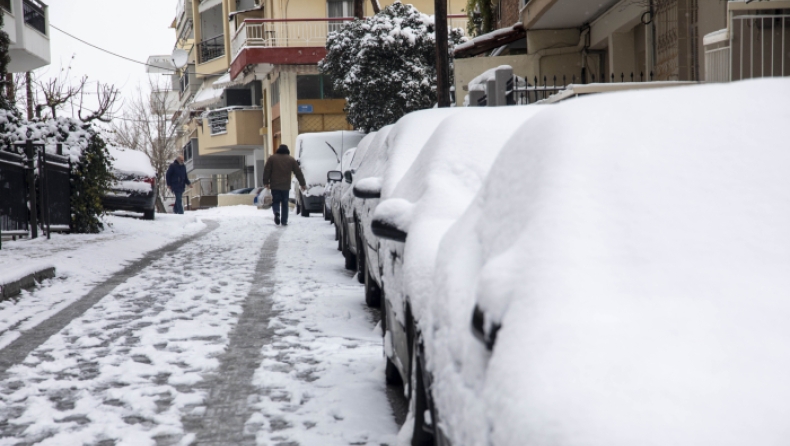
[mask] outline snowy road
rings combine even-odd
[[[373,313],[365,308],[360,286],[342,267],[342,259],[334,249],[333,229],[320,218],[295,219],[287,229],[274,226],[269,214],[251,209],[233,208],[198,213],[200,218],[217,222],[186,244],[157,258],[72,320],[5,372],[0,383],[0,446],[37,444],[44,445],[301,445],[396,444],[397,427],[386,397],[380,335]]]

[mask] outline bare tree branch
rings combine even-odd
[[[100,81],[97,85],[96,93],[98,104],[97,110],[91,112],[87,117],[83,117],[83,103],[84,89],[80,96],[80,105],[78,113],[80,120],[87,123],[96,120],[106,123],[111,123],[115,105],[118,99],[119,91],[114,85],[108,84],[102,84]]]

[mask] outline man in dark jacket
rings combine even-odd
[[[273,201],[273,208],[275,224],[280,225],[287,225],[289,208],[289,193],[291,186],[292,174],[295,174],[302,190],[306,190],[306,182],[302,172],[298,163],[294,158],[290,156],[290,151],[286,145],[280,145],[276,153],[269,158],[264,166],[263,183],[264,187],[271,189]]]
[[[191,183],[188,178],[183,156],[179,155],[173,163],[169,167],[166,174],[166,182],[168,187],[175,195],[176,199],[174,209],[175,214],[184,214],[182,199],[182,196],[187,186],[191,186]]]

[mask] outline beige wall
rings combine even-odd
[[[264,142],[260,131],[263,124],[263,114],[261,110],[234,110],[229,113],[229,117],[227,125],[227,132],[219,135],[211,135],[209,126],[207,120],[204,120],[203,125],[198,127],[198,136],[200,147],[201,155],[210,155],[225,152],[237,146],[263,146]],[[252,147],[250,150],[250,154],[252,154]]]

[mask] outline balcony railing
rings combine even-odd
[[[223,109],[221,110],[213,111],[208,113],[207,118],[210,130],[210,133],[212,136],[227,133],[227,126],[229,118],[229,109]]]
[[[278,47],[324,47],[329,33],[339,30],[345,22],[353,21],[353,18],[317,18],[313,19],[248,19],[244,21],[236,32],[231,43],[231,49],[235,57],[244,47],[261,47],[265,48]]]
[[[216,59],[225,55],[225,45],[224,34],[216,37],[202,41],[197,44],[198,50],[199,62],[204,63]]]
[[[231,42],[231,50],[234,57],[244,48],[249,47],[269,48],[276,47],[325,47],[327,38],[330,33],[341,30],[346,23],[354,20],[353,17],[340,17],[336,18],[284,19],[247,19],[240,25]],[[448,19],[448,27],[466,29],[467,15],[450,15]]]
[[[25,23],[42,33],[46,35],[46,19],[45,10],[46,6],[42,3],[34,0],[24,0],[23,3],[24,17]]]

